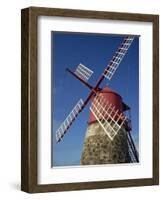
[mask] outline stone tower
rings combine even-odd
[[[84,165],[106,164],[125,163],[129,163],[130,161],[129,151],[127,141],[127,133],[124,127],[121,128],[118,133],[114,138],[113,140],[110,139],[104,130],[99,123],[94,117],[92,113],[90,111],[90,116],[87,129],[86,131],[82,154],[81,159],[81,164]],[[107,87],[100,92],[106,98],[121,112],[123,112],[122,98],[116,93],[112,91]]]
[[[126,131],[122,128],[119,132],[115,137],[113,141],[111,141],[98,122],[93,122],[95,123],[89,124],[87,129],[85,138],[81,160],[81,164],[84,165],[106,164],[124,163],[128,163],[130,162],[130,158],[128,150],[127,140],[126,135]]]

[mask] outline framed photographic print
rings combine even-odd
[[[21,16],[22,20],[22,90],[22,127],[21,144],[22,148],[21,185],[22,190],[30,193],[75,190],[119,187],[159,185],[159,15],[138,14],[94,11],[31,7],[22,10]]]

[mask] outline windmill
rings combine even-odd
[[[88,81],[92,75],[93,71],[84,65],[80,63],[74,72],[67,68],[66,70],[72,75],[83,83],[87,87],[91,90],[88,96],[85,101],[82,99],[79,100],[70,113],[60,126],[56,132],[56,142],[58,143],[62,141],[65,135],[77,117],[87,105],[91,100],[90,116],[82,153],[81,160],[81,164],[90,164],[127,163],[139,162],[138,153],[132,138],[131,133],[132,129],[130,115],[126,116],[126,112],[130,113],[130,107],[122,101],[122,99],[120,95],[113,91],[109,87],[99,88],[104,79],[108,79],[110,81],[127,52],[134,39],[134,36],[125,36],[123,41],[106,67],[104,71],[97,81],[94,87],[88,83]]]

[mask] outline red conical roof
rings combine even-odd
[[[100,106],[96,100],[94,104],[97,109],[101,109],[105,107],[106,107],[106,101],[108,101],[108,104],[114,106],[114,108],[117,112],[118,109],[118,113],[121,114],[123,111],[122,99],[121,96],[112,90],[107,86],[103,88],[103,89],[99,91],[97,95],[100,94],[101,94],[100,98],[101,96]],[[88,122],[89,124],[94,122],[97,121],[97,120],[93,113],[91,111],[90,113],[89,122]],[[104,115],[105,118],[108,118],[108,116]],[[104,98],[105,99],[105,103],[104,100],[101,100]],[[100,118],[101,117],[100,119],[102,119],[101,114]],[[98,111],[101,112],[101,111],[102,110]],[[93,101],[94,103],[94,98]],[[103,114],[103,111],[102,112]]]
[[[112,90],[107,86],[106,86],[99,92],[102,93],[113,93],[117,95],[121,98],[121,96],[116,92]]]
[[[107,86],[103,88],[102,91],[103,92],[107,92],[105,93],[110,92],[115,92],[113,91]]]

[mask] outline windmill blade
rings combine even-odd
[[[70,113],[64,121],[60,126],[56,132],[56,141],[57,143],[61,141],[68,129],[69,129],[73,122],[81,111],[82,111],[84,107],[84,103],[82,99],[80,99],[74,107]]]
[[[115,110],[115,107],[111,104],[100,94],[98,95],[96,95],[94,99],[90,108],[91,111],[103,129],[110,139],[113,140],[115,136],[116,136],[123,125],[126,119],[126,118],[123,114],[118,111],[120,110]]]
[[[84,65],[80,63],[77,67],[74,73],[83,80],[87,82],[89,80],[93,73],[93,71],[88,68]]]
[[[132,36],[127,36],[129,37],[125,37],[125,38],[121,45],[115,53],[112,59],[105,70],[103,75],[108,79],[111,80],[111,79],[121,62],[126,54],[134,39],[134,37]]]

